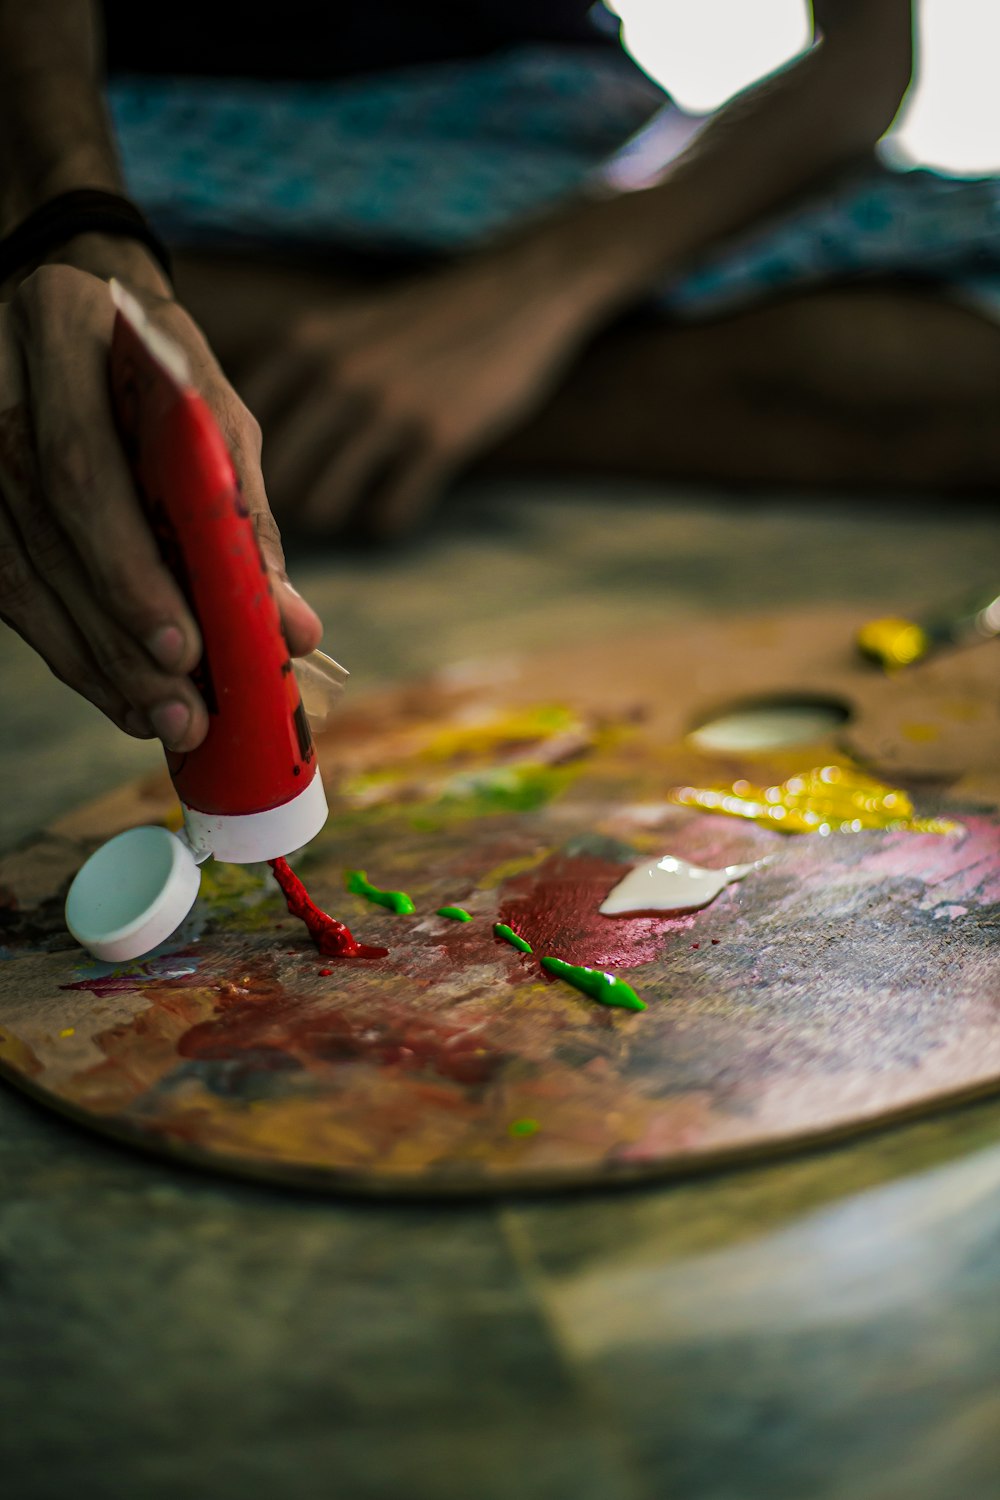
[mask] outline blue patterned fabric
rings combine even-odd
[[[324,247],[389,254],[458,254],[525,218],[542,213],[613,170],[631,136],[674,111],[663,94],[625,55],[529,46],[500,56],[324,84],[124,76],[112,80],[109,98],[131,192],[166,239],[177,247],[305,249]],[[784,289],[869,274],[895,274],[943,280],[983,307],[1000,306],[1000,179],[962,180],[927,171],[902,172],[877,165],[741,236],[662,288],[658,301],[676,315],[697,318],[745,307]]]
[[[666,291],[666,304],[691,314],[720,313],[737,309],[790,286],[803,287],[864,276],[887,275],[943,282],[967,293],[967,301],[1000,302],[1000,179],[958,179],[928,170],[898,171],[876,163],[869,170],[846,178],[831,190],[735,238]]]

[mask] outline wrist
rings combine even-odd
[[[42,205],[0,240],[0,283],[18,284],[39,265],[58,262],[75,265],[98,277],[119,276],[139,292],[144,289],[169,296],[171,273],[169,251],[135,204],[123,196],[94,188],[69,190]],[[158,273],[150,279],[149,256],[156,261],[165,278]]]
[[[45,255],[38,264],[68,264],[104,280],[116,278],[131,290],[143,291],[173,300],[173,290],[161,265],[147,246],[137,239],[97,232],[86,232],[74,236]]]
[[[131,291],[173,300],[173,290],[159,262],[141,242],[121,236],[87,232],[75,236],[22,266],[0,286],[0,299],[9,298],[28,277],[42,265],[60,264],[72,266],[105,281],[116,278]]]
[[[664,205],[646,189],[623,194],[617,193],[579,199],[526,232],[514,249],[524,260],[523,272],[529,286],[534,275],[549,288],[550,294],[573,310],[581,326],[599,328],[641,297],[665,274],[683,262],[683,247],[674,243]]]

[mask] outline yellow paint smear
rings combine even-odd
[[[914,722],[901,725],[901,731],[905,739],[915,743],[931,743],[940,737],[940,732],[937,726],[933,724]]]
[[[751,820],[760,825],[788,833],[856,832],[874,829],[949,834],[961,831],[958,823],[942,818],[918,818],[907,792],[890,787],[849,766],[827,765],[798,773],[779,785],[763,787],[742,779],[727,787],[706,788],[680,787],[671,790],[670,800],[681,805]]]
[[[909,665],[924,658],[929,652],[932,644],[930,638],[921,626],[915,622],[900,618],[888,617],[870,621],[859,630],[857,637],[857,646],[863,654],[888,669]]]
[[[561,704],[542,704],[512,710],[467,723],[456,723],[437,730],[423,749],[423,755],[430,760],[451,761],[487,757],[505,746],[525,745],[572,732],[583,732],[584,726],[578,717]]]

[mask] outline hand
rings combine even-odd
[[[269,490],[280,512],[307,529],[328,534],[355,519],[369,532],[386,537],[409,529],[422,517],[459,468],[505,434],[543,402],[589,329],[586,311],[554,257],[529,253],[520,245],[341,306],[321,307],[291,323],[283,342],[249,368],[240,390],[265,432],[263,462]]]
[[[188,676],[202,652],[198,628],[176,583],[161,561],[135,492],[113,421],[106,371],[114,311],[106,281],[76,266],[54,263],[40,267],[0,307],[0,614],[46,661],[56,676],[86,697],[126,732],[145,739],[155,734],[172,750],[191,751],[202,741],[209,725],[205,707]],[[212,408],[230,449],[271,575],[291,651],[303,655],[319,642],[321,622],[287,582],[278,531],[267,504],[259,463],[259,428],[223,377],[201,333],[184,310],[159,288],[126,282],[153,319],[187,352],[197,385]]]

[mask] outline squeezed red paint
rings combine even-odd
[[[302,883],[291,870],[284,858],[268,861],[285,898],[290,914],[302,920],[320,953],[329,957],[379,958],[386,955],[389,949],[361,944],[353,936],[347,926],[320,910],[311,899]]]
[[[498,920],[513,928],[531,944],[536,954],[555,954],[577,964],[606,969],[629,969],[656,959],[670,934],[690,931],[695,919],[694,914],[607,918],[599,913],[600,903],[623,875],[622,864],[592,854],[553,854],[533,871],[506,880],[502,889]]]

